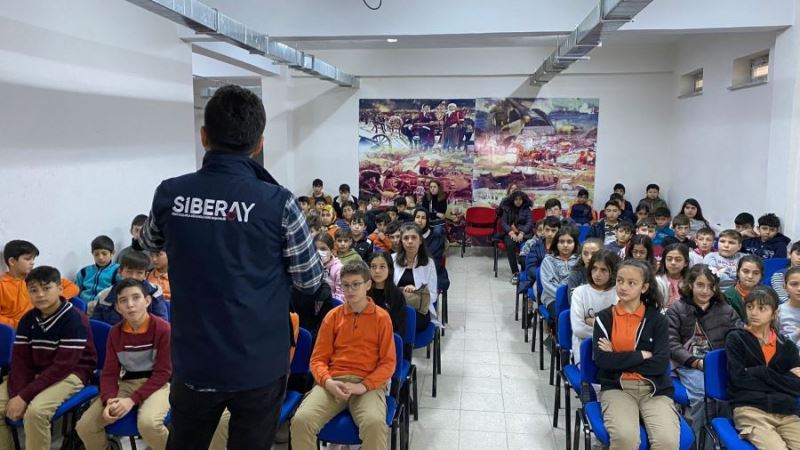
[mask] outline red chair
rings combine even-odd
[[[492,236],[495,231],[495,226],[497,219],[497,214],[495,208],[483,207],[471,207],[467,209],[465,216],[465,228],[462,240],[461,253],[461,257],[463,258],[466,246],[466,241],[468,236],[473,238],[488,237]]]
[[[494,274],[495,278],[497,278],[498,272],[498,262],[500,254],[504,254],[506,250],[506,246],[504,240],[500,239],[494,239],[494,262],[493,266]],[[500,236],[504,236],[504,231],[499,220],[496,225],[495,231],[495,235]],[[518,244],[516,250],[517,255],[520,249]]]
[[[534,223],[537,223],[546,216],[546,211],[544,207],[538,207],[540,208],[536,208],[532,209],[532,218]]]

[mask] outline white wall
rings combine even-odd
[[[672,181],[671,209],[676,214],[685,198],[696,197],[704,209],[704,215],[713,224],[720,224],[724,228],[732,228],[734,216],[746,210],[756,217],[766,212],[767,189],[765,181],[775,169],[768,171],[768,165],[773,87],[773,83],[734,91],[729,90],[734,59],[770,48],[774,45],[776,32],[693,36],[682,40],[678,47],[670,101],[674,104],[675,118],[674,140],[670,154]],[[680,76],[703,67],[704,88],[701,96],[678,99]]]
[[[175,25],[123,1],[83,0],[68,2],[33,0],[22,2],[4,2],[0,18],[0,139],[0,179],[3,183],[0,220],[0,243],[12,239],[30,239],[42,252],[37,264],[52,264],[71,277],[78,268],[92,262],[89,245],[94,236],[108,234],[121,246],[129,244],[129,224],[135,213],[148,213],[154,189],[162,179],[194,170],[191,58],[190,48],[177,39]]]
[[[671,70],[673,54],[670,46],[647,45],[598,49],[591,62],[576,64],[570,72],[548,84],[539,92],[521,75],[532,70],[550,50],[545,48],[521,48],[378,51],[374,50],[332,51],[321,53],[322,57],[353,73],[366,74],[359,90],[339,88],[322,81],[305,78],[294,78],[284,94],[274,87],[272,97],[265,92],[267,112],[291,120],[288,144],[270,150],[269,143],[273,136],[268,122],[266,164],[279,180],[292,180],[286,185],[296,192],[306,193],[315,177],[325,179],[327,192],[333,193],[341,182],[357,186],[358,157],[356,128],[359,98],[463,98],[516,96],[521,97],[596,97],[600,99],[599,130],[596,185],[598,199],[605,200],[616,182],[624,182],[635,202],[648,182],[657,182],[665,186],[665,194],[669,194],[668,145],[671,128]],[[285,161],[290,157],[295,161],[293,176],[283,176],[289,165],[269,163]]]

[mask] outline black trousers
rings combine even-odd
[[[225,407],[231,412],[227,449],[238,449],[269,450],[273,443],[286,390],[286,375],[264,387],[247,391],[231,392],[204,392],[191,389],[182,383],[171,384],[170,399],[172,423],[167,446],[167,450],[207,450]]]
[[[519,268],[517,259],[516,250],[518,243],[509,236],[505,234],[504,239],[504,243],[506,247],[506,255],[508,259],[509,264],[512,275],[519,273]]]

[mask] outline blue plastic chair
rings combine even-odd
[[[412,363],[413,355],[412,356],[413,345],[416,335],[416,311],[412,306],[405,305],[406,321],[403,339],[404,345],[410,351],[404,352],[402,363],[400,378],[404,386],[411,388],[406,390],[405,395],[400,397],[405,400],[406,414],[414,413],[414,420],[418,420],[418,396],[417,373],[416,366]],[[436,383],[436,375],[434,371],[433,383]],[[405,359],[405,352],[410,356],[408,360]]]
[[[99,395],[98,385],[90,384],[68,398],[55,412],[51,424],[63,417],[62,428],[62,434],[67,443],[80,439],[75,435],[75,428],[78,418],[78,412],[95,397]],[[107,339],[111,326],[106,323],[90,319],[90,326],[97,357],[96,372],[101,371],[105,360]],[[24,419],[14,420],[6,418],[6,423],[10,426],[15,449],[20,450],[19,428],[24,426]]]
[[[601,404],[598,400],[584,403],[583,412],[584,434],[586,450],[591,448],[591,434],[595,435],[599,442],[605,446],[610,446],[610,437],[604,423]],[[587,339],[581,342],[581,382],[589,384],[597,382],[596,377],[597,369],[592,356],[592,339]],[[695,438],[691,428],[681,415],[678,415],[680,426],[680,450],[688,450],[692,448]],[[640,423],[640,450],[649,449],[649,444],[645,426]],[[575,439],[577,444],[577,432]]]
[[[122,437],[128,437],[129,439],[132,450],[137,450],[136,442],[136,438],[139,434],[137,422],[138,420],[138,406],[136,406],[126,415],[112,424],[105,427],[105,430],[108,435]],[[168,411],[163,423],[168,426],[171,422],[171,411]]]
[[[167,321],[171,322],[172,317],[171,306],[171,301],[164,300],[166,301],[162,302],[164,303],[166,311],[167,316],[166,317]]]
[[[525,294],[528,290],[530,286],[529,281],[527,277],[527,273],[522,267],[519,274],[518,283],[516,289],[515,312],[515,321],[519,321],[520,299],[525,299]],[[523,320],[522,325],[523,329],[525,324]]]
[[[331,303],[334,308],[340,306],[344,305],[344,301],[340,299],[336,298],[332,298]]]
[[[558,427],[558,412],[560,408],[561,397],[560,393],[562,379],[564,392],[566,449],[570,450],[572,445],[571,410],[571,400],[574,395],[581,396],[582,383],[579,367],[571,362],[572,346],[572,333],[570,311],[566,310],[560,313],[558,323],[557,338],[560,355],[560,367],[557,373],[553,417],[553,428]],[[587,385],[589,399],[595,402],[596,396],[592,385]],[[576,435],[581,413],[576,409]]]
[[[558,330],[559,322],[556,320],[554,333],[556,337],[551,344],[550,353],[550,364],[549,383],[554,386],[555,374],[556,368],[561,366],[560,357],[560,352],[558,349]],[[554,309],[555,313],[555,319],[560,318],[561,313],[569,310],[570,306],[569,301],[569,295],[568,288],[566,285],[562,285],[557,289]],[[543,370],[543,352],[540,352],[540,370]],[[540,348],[543,347],[543,341],[540,341]],[[542,333],[540,333],[540,338],[542,337]]]
[[[425,330],[415,334],[413,349],[417,349],[427,347],[432,344],[433,348],[432,386],[432,397],[436,397],[437,393],[437,382],[436,384],[437,375],[441,374],[441,356],[440,333],[438,326],[431,321]],[[414,371],[416,375],[416,369]]]
[[[764,266],[764,272],[762,278],[762,284],[769,286],[771,285],[771,279],[773,274],[786,268],[789,264],[789,258],[771,258],[763,260]]]
[[[703,436],[701,436],[701,445],[705,444],[705,436],[710,435],[715,443],[715,447],[719,449],[719,442],[728,450],[756,450],[755,446],[740,437],[731,418],[723,417],[709,418],[709,400],[722,401],[728,401],[727,385],[728,381],[727,359],[725,350],[719,349],[707,353],[704,359],[704,376],[705,394],[704,403],[706,415],[706,423]]]
[[[540,351],[543,351],[544,346],[543,341],[543,330],[542,325],[546,319],[548,322],[551,318],[550,314],[545,305],[541,303],[541,299],[543,291],[543,287],[541,278],[540,267],[535,270],[536,277],[535,284],[535,297],[530,290],[529,295],[536,300],[535,303],[533,330],[531,350],[533,353],[535,349],[537,325],[539,329],[540,347]],[[543,356],[540,356],[540,370],[544,370],[543,363]]]
[[[581,244],[586,240],[591,229],[591,225],[581,225],[577,228],[579,229],[579,234],[578,243]]]
[[[9,326],[0,323],[0,367],[5,373],[10,366],[13,350],[13,346],[15,339],[15,330]]]
[[[69,298],[70,303],[77,308],[82,312],[85,314],[87,311],[87,306],[85,302],[79,297],[74,297],[70,299]]]
[[[333,443],[349,445],[361,445],[358,428],[349,411],[345,410],[333,417],[318,433],[317,447],[319,450],[319,442],[323,441]],[[408,437],[401,423],[404,414],[402,410],[403,406],[397,397],[392,395],[387,395],[386,399],[387,407],[386,422],[391,428],[391,450],[397,450],[397,434],[399,428],[400,434],[400,448],[406,448]],[[401,370],[403,355],[403,339],[398,335],[394,333],[394,339],[396,355],[396,367],[391,380],[392,384],[400,382]]]

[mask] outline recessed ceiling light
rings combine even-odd
[[[398,42],[398,39],[394,38],[388,38],[385,40],[389,43],[394,43]]]

